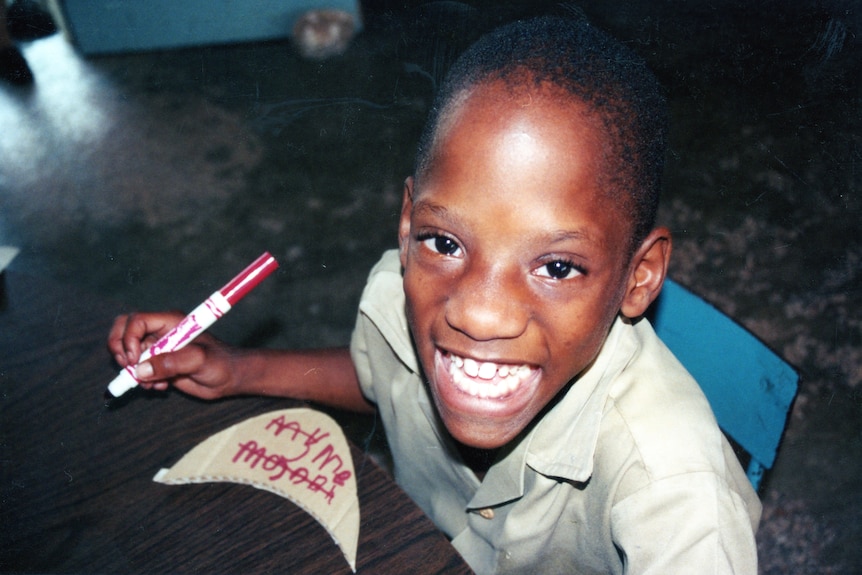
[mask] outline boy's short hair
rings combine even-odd
[[[560,17],[542,17],[506,25],[484,36],[463,53],[449,71],[436,97],[419,143],[414,174],[419,181],[430,165],[439,126],[454,105],[473,88],[484,82],[498,80],[508,83],[514,88],[526,81],[554,86],[584,104],[600,118],[611,147],[606,156],[610,161],[603,167],[602,182],[607,192],[632,218],[631,252],[635,249],[654,226],[661,186],[667,127],[667,105],[659,83],[642,59],[618,41],[592,26],[586,21]]]

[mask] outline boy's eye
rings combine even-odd
[[[452,256],[457,256],[460,251],[460,246],[452,239],[448,237],[440,235],[434,235],[432,236],[423,236],[418,238],[420,242],[424,243],[428,247],[434,251],[443,255]]]
[[[536,270],[536,274],[542,277],[546,277],[557,280],[567,279],[584,273],[580,267],[571,262],[563,260],[556,260],[543,265]]]

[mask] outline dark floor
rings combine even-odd
[[[366,28],[345,55],[323,62],[305,61],[285,42],[82,59],[60,34],[21,45],[37,81],[29,90],[0,85],[0,243],[22,248],[11,267],[85,287],[138,308],[192,307],[265,249],[281,261],[281,269],[214,330],[233,343],[274,346],[315,346],[347,343],[365,274],[383,249],[394,244],[402,181],[410,171],[414,146],[436,81],[459,47],[488,26],[524,11],[515,4],[472,9],[452,1],[406,9],[366,5]],[[862,20],[857,2],[834,0],[795,2],[629,2],[585,8],[587,15],[644,54],[670,91],[674,122],[662,220],[675,231],[673,275],[737,319],[800,369],[804,378],[778,461],[764,488],[765,517],[760,533],[761,573],[862,573],[862,349],[862,237],[860,233]]]

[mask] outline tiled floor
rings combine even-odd
[[[21,46],[37,80],[31,89],[0,86],[0,242],[23,249],[12,268],[81,286],[137,308],[191,307],[266,249],[282,262],[281,270],[217,326],[216,333],[238,344],[281,346],[335,345],[347,342],[364,276],[383,248],[393,246],[403,178],[410,172],[413,150],[439,72],[454,51],[483,26],[519,11],[515,8],[475,9],[443,1],[426,8],[368,13],[368,28],[343,57],[316,63],[298,57],[288,43],[212,47],[84,59],[59,34]],[[673,228],[677,239],[672,275],[710,299],[802,369],[805,377],[777,466],[765,487],[766,520],[761,531],[762,572],[858,573],[862,510],[862,327],[857,316],[862,300],[862,239],[860,235],[860,14],[852,2],[800,3],[794,8],[729,1],[714,3],[623,3],[590,9],[590,16],[645,55],[668,87],[675,119],[662,219]]]

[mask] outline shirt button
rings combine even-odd
[[[491,508],[485,508],[478,510],[479,515],[484,518],[490,520],[494,518],[495,514],[494,515],[494,510]]]

